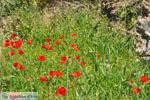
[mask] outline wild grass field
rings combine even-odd
[[[136,60],[139,59],[138,55],[135,51],[134,46],[134,35],[127,35],[120,29],[115,30],[109,25],[110,21],[103,15],[89,9],[72,9],[71,7],[59,10],[55,16],[50,19],[46,20],[50,22],[47,24],[43,19],[43,12],[33,8],[29,6],[25,7],[14,8],[13,10],[9,11],[9,15],[13,21],[13,25],[8,22],[8,26],[4,27],[3,36],[1,39],[2,54],[0,57],[0,92],[38,92],[38,100],[150,100],[150,82],[147,77],[150,77],[150,62],[142,60],[138,61]]]

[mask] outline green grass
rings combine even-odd
[[[107,19],[99,16],[95,12],[84,9],[82,10],[72,10],[66,9],[62,15],[62,10],[51,20],[51,24],[47,25],[44,23],[40,15],[40,13],[35,10],[29,9],[18,9],[12,12],[12,17],[14,21],[14,26],[7,29],[14,32],[18,36],[14,39],[9,40],[16,40],[20,37],[24,41],[22,45],[19,49],[15,49],[11,47],[3,48],[3,55],[0,61],[0,73],[1,77],[0,78],[0,91],[10,92],[8,91],[27,92],[31,91],[34,92],[38,92],[39,96],[39,100],[60,99],[56,97],[53,97],[53,95],[56,91],[57,87],[64,86],[67,90],[67,96],[61,96],[61,100],[76,100],[74,99],[81,100],[150,100],[150,90],[149,83],[144,84],[140,82],[139,77],[143,75],[150,77],[150,70],[148,62],[144,61],[136,62],[138,58],[137,54],[135,53],[133,41],[134,36],[127,36],[120,30],[112,30]],[[45,82],[41,82],[38,80],[41,76],[45,76],[49,77],[47,72],[55,70],[62,71],[63,73],[63,78],[59,77],[49,79],[51,83]],[[128,80],[132,80],[136,81],[135,87],[141,88],[141,92],[138,94],[133,94],[131,89],[132,85],[128,83]],[[26,69],[22,71],[17,70],[12,64],[15,62],[20,62]],[[69,59],[65,65],[59,65],[60,57],[65,56]],[[47,51],[41,48],[42,45],[51,45],[54,49],[50,51]],[[71,77],[70,74],[76,72],[74,71],[78,71],[82,73],[80,77],[76,78]],[[42,62],[38,61],[37,57],[41,55],[46,56],[46,61]],[[78,51],[73,50],[70,45],[71,43],[76,45],[81,49]],[[8,56],[8,52],[13,50],[17,53],[11,57]],[[81,58],[78,62],[71,59],[75,56],[80,56]],[[32,40],[33,42],[31,45],[27,44],[25,40]],[[23,50],[24,54],[20,56],[18,53],[18,50]],[[51,42],[46,44],[45,38],[50,38]],[[86,65],[81,67],[80,61],[85,61]],[[31,76],[33,77],[32,81],[27,81],[26,78]],[[58,40],[62,42],[56,46],[54,42]],[[59,39],[59,38],[61,35],[65,37],[64,41]],[[75,37],[71,37],[72,32],[78,35]],[[97,56],[99,54],[103,57],[98,60]],[[76,85],[71,88],[70,84],[72,82]],[[8,37],[11,33],[7,31]],[[55,29],[55,32],[51,32],[52,29]],[[96,20],[101,17],[101,21]],[[97,30],[93,28],[97,26]]]

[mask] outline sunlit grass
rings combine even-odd
[[[82,100],[106,100],[104,99],[113,100],[133,100],[149,98],[150,88],[147,83],[146,83],[144,88],[143,85],[139,80],[139,76],[144,75],[150,77],[150,71],[148,63],[147,61],[135,62],[138,57],[134,50],[133,40],[133,36],[127,36],[120,30],[112,30],[107,19],[97,15],[93,12],[88,10],[73,10],[65,9],[63,15],[58,11],[58,15],[53,18],[51,24],[47,25],[43,22],[38,11],[26,10],[20,9],[20,10],[13,12],[12,16],[14,20],[16,26],[14,32],[17,36],[15,39],[11,39],[12,41],[20,38],[24,41],[22,45],[19,49],[15,49],[11,47],[3,48],[3,55],[1,61],[1,67],[0,65],[1,73],[0,90],[9,92],[10,91],[24,92],[27,91],[38,92],[40,100],[51,98],[58,98],[52,96],[56,91],[57,87],[64,86],[67,90],[67,95],[60,97],[64,100],[66,99],[71,100],[77,99]],[[38,80],[41,76],[45,76],[49,77],[48,72],[57,70],[63,72],[63,78],[59,77],[49,79],[50,83],[46,82],[41,82]],[[132,87],[128,82],[128,80],[133,80],[137,82],[137,87],[141,88],[141,92],[138,94],[133,94],[131,88]],[[25,68],[25,70],[21,71],[12,66],[14,62],[18,62],[22,64]],[[67,62],[63,65],[59,64],[60,57],[65,56],[68,58]],[[70,76],[73,72],[78,71],[82,73],[77,79]],[[40,47],[43,45],[49,45],[53,47],[53,50],[46,50]],[[81,49],[79,51],[75,51],[69,44],[77,44],[75,45]],[[41,62],[37,60],[38,56],[42,56],[41,55],[46,57],[45,61]],[[13,50],[17,53],[11,57],[8,56],[8,52]],[[85,66],[80,66],[80,61],[87,62]],[[23,50],[24,54],[20,56],[18,53],[18,50]],[[76,56],[80,56],[80,60],[71,60]],[[25,77],[33,77],[31,81],[27,81]],[[44,38],[50,38],[51,42],[47,43]],[[32,40],[32,44],[27,44],[26,40]],[[60,41],[59,46],[54,43],[55,41]],[[74,33],[78,36],[75,37],[71,37],[72,33]],[[99,53],[102,57],[100,59],[96,58]],[[64,36],[63,40],[58,39],[60,36]],[[73,82],[75,85],[73,88],[70,84]],[[101,17],[101,21],[96,20]],[[11,26],[9,30],[13,30]],[[53,28],[55,31],[51,32]],[[94,28],[98,25],[97,29]],[[102,40],[102,35],[103,37],[103,43]]]

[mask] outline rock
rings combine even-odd
[[[136,40],[136,44],[135,42],[136,46],[136,50],[139,54],[139,56],[140,56],[145,60],[150,60],[150,16],[143,16],[145,17],[141,16],[138,18],[138,20],[136,24],[136,33],[137,35]],[[146,9],[149,11],[150,11],[150,8]],[[146,14],[149,15],[149,14],[150,13]]]
[[[150,18],[148,17],[144,18],[139,18],[138,22],[137,20],[137,24],[136,28],[138,33],[139,33],[146,38],[150,38]]]

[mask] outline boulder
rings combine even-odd
[[[150,5],[148,6],[147,6],[146,2],[144,6],[143,6],[145,10],[145,11],[143,9],[143,12],[145,12],[147,13],[143,13],[147,16],[143,16],[143,15],[139,17],[136,23],[136,36],[137,34],[135,45],[136,43],[136,50],[139,54],[139,55],[145,59],[146,60],[150,60]]]

